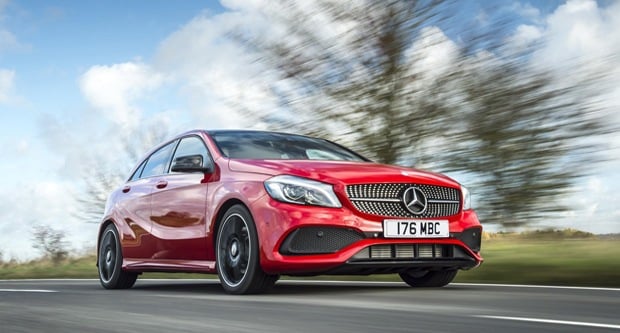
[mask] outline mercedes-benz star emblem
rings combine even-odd
[[[410,187],[404,191],[402,199],[404,204],[407,210],[412,213],[416,215],[420,215],[426,210],[427,206],[427,199],[424,193],[419,188],[415,187]]]

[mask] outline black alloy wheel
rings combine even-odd
[[[218,276],[224,289],[230,294],[240,294],[259,293],[273,287],[279,276],[265,274],[260,267],[258,239],[256,227],[249,211],[243,205],[235,205],[230,208],[223,217],[219,225],[216,243],[216,256]]]
[[[137,278],[137,273],[123,271],[122,266],[123,258],[118,233],[113,224],[111,224],[106,227],[101,236],[99,244],[98,263],[98,269],[100,282],[103,287],[107,289],[125,289],[130,288],[134,285]]]

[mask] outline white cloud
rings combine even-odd
[[[160,87],[164,79],[162,75],[154,71],[145,63],[128,62],[120,64],[92,66],[80,79],[80,88],[84,96],[91,105],[103,112],[106,117],[114,123],[126,127],[133,127],[137,124],[142,112],[135,102],[150,92]]]
[[[20,47],[20,44],[17,39],[15,35],[11,32],[5,29],[0,28],[0,53],[5,51],[8,50],[16,49]]]
[[[620,126],[620,2],[614,2],[607,7],[599,7],[596,1],[590,0],[571,0],[558,7],[556,11],[547,17],[542,32],[543,48],[535,55],[534,62],[538,65],[557,70],[559,80],[581,80],[583,74],[593,73],[603,77],[597,80],[596,85],[604,94],[598,99],[592,101],[607,112],[610,120],[616,121],[616,126]],[[616,143],[609,152],[612,159],[620,160],[620,133],[612,141]],[[583,84],[588,82],[577,82]]]
[[[273,112],[279,108],[279,103],[272,89],[276,84],[278,89],[289,89],[290,82],[272,77],[272,72],[256,60],[257,55],[253,54],[237,41],[228,38],[232,32],[248,33],[253,36],[295,45],[300,43],[291,32],[290,27],[274,17],[279,17],[288,10],[293,10],[289,6],[308,14],[303,28],[313,29],[318,39],[324,39],[326,43],[316,43],[322,47],[328,44],[334,55],[338,54],[348,59],[359,59],[365,50],[353,50],[349,47],[346,52],[337,52],[353,39],[361,38],[354,26],[359,23],[352,20],[335,24],[323,10],[314,2],[297,2],[293,7],[290,3],[282,5],[261,0],[247,1],[227,0],[221,3],[232,11],[213,16],[200,15],[172,34],[162,42],[155,58],[154,67],[174,78],[180,86],[180,91],[195,119],[210,128],[221,127],[261,127],[262,125],[251,120],[260,117],[248,117],[248,113],[261,114]],[[350,6],[359,6],[362,2],[346,2]]]
[[[541,13],[539,9],[535,7],[528,3],[514,2],[512,6],[511,10],[515,12],[523,17],[532,21],[539,22],[541,19]]]
[[[159,71],[164,72],[178,84],[181,96],[185,99],[193,117],[202,125],[209,128],[230,128],[251,126],[242,110],[266,109],[275,103],[264,80],[259,79],[259,69],[253,63],[253,59],[235,42],[223,37],[242,23],[252,22],[257,29],[261,29],[260,19],[247,12],[229,12],[212,17],[202,16],[197,17],[164,40],[159,47],[154,65]]]
[[[526,48],[532,45],[532,43],[539,41],[543,36],[543,32],[541,28],[533,25],[519,25],[514,34],[510,38],[508,42],[511,46],[515,47],[518,50]]]
[[[540,55],[541,58],[545,58],[550,63],[558,63],[570,61],[577,59],[596,60],[620,51],[620,4],[616,3],[607,8],[599,8],[594,0],[572,0],[561,6],[546,19],[546,44]]]
[[[21,139],[15,146],[14,148],[14,152],[19,155],[23,155],[28,153],[30,150],[30,145],[29,141],[25,139]]]
[[[262,0],[221,0],[221,3],[223,6],[233,10],[248,11],[254,11],[264,7],[264,6],[268,4],[268,1]]]
[[[11,70],[3,69],[0,68],[0,104],[7,104],[15,98],[14,84],[15,76],[15,71]]]
[[[610,124],[620,127],[620,2],[612,2],[608,7],[601,7],[595,0],[568,0],[552,13],[531,24],[519,26],[510,42],[517,46],[526,46],[531,42],[540,42],[541,48],[533,55],[532,64],[555,71],[559,84],[569,82],[586,87],[589,82],[583,82],[583,77],[593,74],[599,77],[595,83],[601,95],[589,102],[595,104],[607,118]],[[618,219],[620,196],[614,189],[620,181],[620,132],[608,138],[604,152],[609,161],[599,168],[598,172],[578,183],[574,190],[574,194],[566,199],[565,203],[575,209],[565,215],[565,220],[557,222],[579,229],[601,233],[620,232],[620,223]]]
[[[3,26],[2,24],[6,17],[5,13],[9,0],[0,0],[0,54],[7,51],[25,48],[25,45],[21,44],[15,34]]]
[[[406,53],[415,63],[413,67],[417,71],[422,73],[429,79],[440,76],[453,67],[453,65],[458,55],[458,48],[455,43],[446,36],[442,30],[437,27],[427,27],[422,30],[420,35]]]

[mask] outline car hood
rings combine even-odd
[[[317,180],[333,184],[340,184],[344,185],[370,183],[416,183],[454,187],[459,187],[458,183],[449,177],[439,174],[410,168],[366,162],[334,161],[300,160],[229,160],[229,167],[230,171],[256,173],[275,176],[284,174],[298,176]]]

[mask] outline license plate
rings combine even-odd
[[[393,238],[445,238],[449,237],[449,221],[425,220],[384,220],[383,227],[384,237]]]

